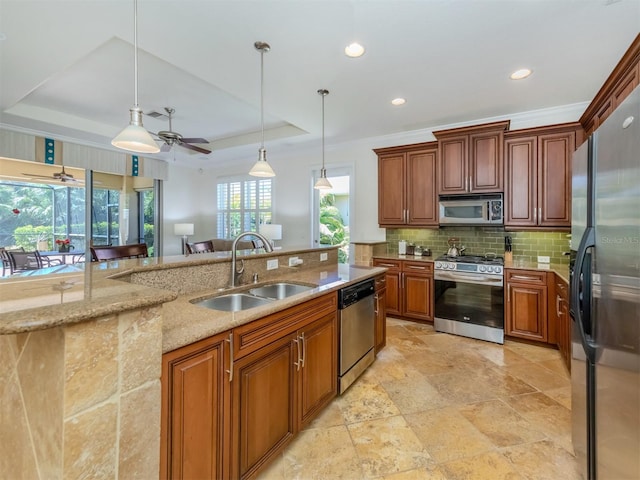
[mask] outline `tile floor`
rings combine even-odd
[[[317,419],[295,439],[258,480],[323,479],[367,480],[372,479],[397,480],[422,479],[445,480],[520,480],[568,480],[580,478],[571,445],[570,378],[557,350],[508,341],[504,346],[447,334],[436,333],[431,326],[388,318],[387,345],[379,354],[376,361],[344,395],[335,399]]]

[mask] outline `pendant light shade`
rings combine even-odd
[[[130,110],[130,123],[111,142],[115,147],[138,153],[158,153],[160,149],[152,137],[143,126],[142,119],[142,111],[138,105],[138,57],[137,34],[137,0],[134,0],[134,105]]]
[[[325,89],[320,89],[316,92],[322,97],[322,167],[320,173],[320,178],[316,182],[314,186],[315,189],[329,189],[333,188],[330,182],[326,177],[325,158],[325,136],[324,123],[325,125],[324,117],[325,119],[324,106],[325,98],[329,93],[329,91]]]
[[[254,47],[261,52],[261,76],[260,80],[261,90],[260,97],[261,95],[261,145],[259,152],[258,160],[254,165],[249,172],[249,175],[260,177],[272,177],[276,174],[266,160],[266,150],[264,146],[264,77],[264,54],[270,50],[269,44],[262,42],[255,42]]]

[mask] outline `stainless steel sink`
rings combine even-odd
[[[203,300],[191,302],[195,305],[211,309],[223,311],[228,311],[232,312],[250,309],[268,304],[273,301],[271,298],[264,298],[244,293],[233,293],[214,297]]]
[[[278,300],[310,290],[315,287],[283,282],[278,283],[268,284],[263,286],[250,289],[249,294]]]

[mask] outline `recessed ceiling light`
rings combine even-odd
[[[514,80],[518,80],[526,78],[531,75],[532,71],[532,70],[525,68],[517,70],[510,75],[510,78]]]
[[[358,43],[354,42],[347,46],[344,50],[346,55],[353,58],[362,56],[364,54],[365,50],[363,46]]]
[[[406,99],[402,98],[398,97],[400,98],[396,98],[391,101],[392,105],[397,106],[403,105],[406,103]]]

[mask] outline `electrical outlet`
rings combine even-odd
[[[297,266],[303,263],[302,260],[297,257],[290,257],[288,261],[288,266],[291,267]]]
[[[320,261],[327,261],[328,259],[328,254],[326,253],[320,253]]]
[[[279,269],[278,268],[278,259],[270,259],[272,260],[267,260],[267,270]]]
[[[550,263],[550,257],[548,256],[537,256],[538,263]]]

